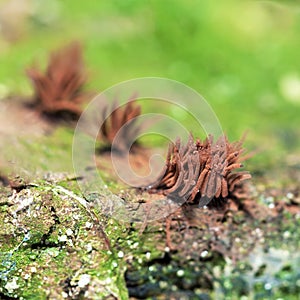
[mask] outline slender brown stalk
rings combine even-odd
[[[26,72],[32,82],[35,92],[35,98],[34,107],[43,114],[55,116],[66,112],[76,117],[80,115],[82,111],[80,106],[82,102],[86,100],[87,94],[82,91],[84,85],[86,81],[86,75],[84,68],[82,53],[82,49],[79,43],[74,42],[64,48],[50,54],[48,65],[44,72],[35,67],[28,68]]]
[[[212,135],[210,135],[203,141],[197,138],[196,143],[191,135],[185,146],[182,146],[180,140],[177,140],[175,144],[170,144],[165,166],[161,175],[154,183],[146,188],[151,192],[160,192],[171,197],[180,199],[181,201],[192,204],[198,204],[202,206],[214,203],[218,200],[223,201],[230,197],[240,198],[243,194],[241,190],[241,183],[252,176],[246,171],[235,171],[243,167],[241,162],[245,159],[242,138],[239,142],[230,143],[225,135],[220,137],[215,143]]]
[[[112,113],[106,118],[107,111],[108,107],[105,107],[102,112],[103,117],[104,121],[101,127],[100,132],[100,138],[104,141],[111,147],[116,137],[118,138],[117,143],[114,144],[115,149],[121,152],[129,149],[132,144],[136,146],[135,138],[140,128],[136,124],[136,119],[141,113],[141,106],[137,104],[133,99],[124,105],[119,107],[118,101],[114,102],[112,109]]]

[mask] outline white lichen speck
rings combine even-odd
[[[123,258],[124,257],[124,253],[121,251],[119,251],[117,255],[118,255],[119,258]]]
[[[91,279],[91,275],[87,274],[84,274],[80,275],[80,277],[78,283],[78,287],[81,288],[82,288],[89,284]]]
[[[68,236],[72,236],[73,234],[73,230],[69,228],[66,230],[66,235]]]
[[[58,237],[59,242],[66,242],[67,240],[67,236],[66,235],[62,235]]]
[[[17,283],[17,278],[15,277],[10,281],[8,281],[4,287],[9,293],[13,293],[14,291],[15,290],[19,288],[19,285]]]

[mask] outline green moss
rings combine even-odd
[[[45,299],[46,295],[56,299],[62,298],[62,294],[67,291],[74,295],[78,295],[86,290],[90,297],[105,297],[113,295],[121,299],[127,299],[127,292],[123,276],[124,270],[124,262],[114,254],[107,250],[103,235],[99,234],[99,230],[103,224],[97,224],[91,214],[75,199],[63,193],[61,189],[44,181],[39,181],[39,185],[30,189],[22,190],[16,197],[16,204],[10,206],[11,216],[2,211],[1,216],[9,223],[14,217],[16,226],[11,226],[11,239],[6,240],[6,244],[1,244],[0,271],[0,287],[4,295],[10,296],[17,295],[26,299]],[[92,276],[84,289],[77,286],[82,274],[88,274]],[[25,201],[32,196],[32,200],[22,210],[18,210],[18,199]],[[2,240],[8,234],[7,229],[0,236]],[[25,232],[29,233],[24,240]],[[110,278],[110,282],[106,282],[106,278]]]

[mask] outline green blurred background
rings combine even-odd
[[[147,1],[135,0],[84,1],[74,0],[57,1],[24,0],[0,1],[0,97],[4,98],[10,94],[18,94],[26,96],[32,94],[32,88],[23,70],[35,61],[45,64],[49,52],[73,40],[79,40],[83,44],[86,63],[90,73],[89,88],[99,92],[122,81],[138,77],[151,76],[165,77],[180,81],[195,89],[204,96],[218,116],[224,130],[232,140],[240,137],[244,131],[249,130],[247,145],[252,149],[259,148],[264,150],[253,159],[266,167],[276,164],[286,164],[284,157],[299,154],[300,72],[300,5],[295,1],[249,1],[151,0]]]

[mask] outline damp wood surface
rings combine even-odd
[[[218,295],[237,297],[259,293],[267,297],[271,293],[267,283],[272,282],[272,295],[296,295],[299,291],[298,283],[299,249],[300,192],[298,185],[300,175],[298,158],[294,156],[289,156],[284,169],[274,166],[270,171],[254,173],[252,181],[248,184],[249,198],[241,201],[242,207],[230,199],[225,207],[212,209],[186,205],[173,212],[167,220],[163,218],[149,223],[127,223],[104,215],[97,205],[97,199],[84,199],[72,172],[44,172],[40,178],[25,177],[13,178],[15,187],[21,186],[19,190],[11,188],[2,180],[0,210],[2,226],[0,238],[1,246],[1,296],[22,299],[81,299],[142,299],[149,298],[170,299],[212,299]],[[97,156],[97,164],[108,185],[116,194],[127,202],[142,203],[159,201],[161,196],[141,190],[132,189],[119,180],[110,161],[111,155],[106,150]],[[131,153],[131,166],[145,175],[149,172],[148,163],[152,153],[148,151]],[[40,122],[51,128],[50,135],[56,134],[53,125],[38,115],[29,133],[40,132]],[[72,131],[66,126],[56,138],[71,142]],[[60,143],[51,149],[60,152]],[[60,153],[60,157],[67,157],[67,151]],[[19,103],[8,108],[18,107],[23,110]],[[19,125],[14,124],[16,134]],[[2,135],[4,141],[10,137]],[[162,157],[165,151],[161,150]]]

